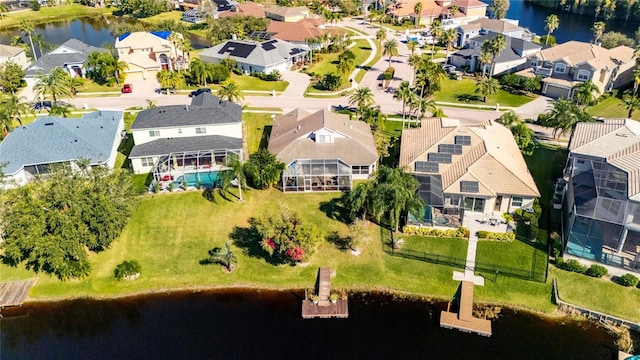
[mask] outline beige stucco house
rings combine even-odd
[[[287,22],[297,22],[303,19],[310,17],[310,10],[306,6],[292,7],[275,6],[265,7],[265,17],[273,20]]]
[[[0,44],[0,65],[1,65],[7,62],[12,62],[20,65],[22,69],[26,69],[31,63],[30,59],[27,56],[26,52],[23,48]]]
[[[516,73],[522,76],[531,76],[539,75],[543,77],[542,93],[548,96],[558,98],[573,98],[573,87],[578,84],[590,80],[599,88],[601,94],[628,84],[632,81],[632,72],[636,64],[632,48],[625,46],[619,46],[611,49],[607,49],[594,44],[577,41],[570,41],[541,51],[528,57],[529,68]]]
[[[459,23],[465,23],[485,16],[486,10],[488,5],[477,0],[406,0],[402,1],[398,1],[391,5],[388,12],[395,20],[409,19],[415,23],[416,17],[420,16],[420,25],[425,26],[430,24],[436,19],[455,19]],[[416,14],[414,10],[418,1],[423,5],[420,14]],[[453,15],[450,9],[455,4],[458,8],[458,12]]]
[[[458,120],[445,118],[423,119],[420,128],[403,130],[399,164],[415,175],[420,183],[419,193],[427,205],[421,219],[411,218],[409,222],[428,225],[461,226],[464,216],[468,213],[498,217],[504,213],[511,213],[520,208],[529,208],[540,194],[514,139],[509,129],[493,121],[489,121],[473,126],[462,126]]]
[[[134,80],[153,78],[160,70],[179,69],[183,69],[188,68],[189,61],[188,54],[180,50],[180,46],[182,35],[178,33],[172,36],[173,32],[165,31],[163,32],[135,32],[122,35],[117,38],[115,43],[115,47],[119,59],[127,63],[128,67],[125,71],[127,79]]]

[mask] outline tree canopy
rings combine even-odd
[[[12,94],[16,92],[21,85],[23,80],[21,79],[25,76],[25,72],[20,65],[12,61],[8,61],[1,65],[0,66],[0,87],[4,93],[8,93]]]
[[[3,194],[4,206],[2,235],[3,241],[0,245],[2,262],[11,266],[25,265],[27,269],[56,276],[62,280],[87,276],[92,269],[88,257],[88,251],[99,252],[109,248],[125,226],[132,209],[134,192],[132,182],[129,175],[123,172],[112,174],[107,168],[99,167],[90,168],[84,164],[80,164],[80,169],[72,171],[69,166],[59,166],[44,180],[40,179],[20,188],[8,190]]]
[[[285,168],[285,164],[277,160],[276,156],[272,154],[266,149],[259,149],[258,151],[250,155],[248,160],[245,164],[244,167],[248,182],[251,187],[258,189],[265,189],[278,183]]]

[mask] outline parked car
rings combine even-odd
[[[190,97],[195,97],[203,93],[211,93],[211,89],[207,88],[202,88],[195,90],[190,93],[189,96]]]
[[[124,84],[122,88],[122,93],[131,93],[133,89],[131,84]]]

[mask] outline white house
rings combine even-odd
[[[0,186],[7,188],[25,185],[37,176],[49,173],[53,164],[72,164],[80,159],[89,161],[89,165],[103,165],[113,169],[124,126],[123,113],[119,111],[97,111],[82,116],[80,119],[51,116],[38,117],[33,123],[18,127],[11,132],[0,144],[0,164],[5,164],[3,171],[6,177]]]
[[[28,58],[24,49],[20,47],[16,47],[2,44],[0,44],[0,65],[1,65],[7,62],[12,62],[20,65],[22,69],[26,69],[31,63],[30,59]]]

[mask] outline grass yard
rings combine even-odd
[[[496,264],[494,265],[510,268],[520,271],[533,271],[537,273],[545,273],[546,263],[546,245],[542,243],[529,243],[518,240],[507,242],[488,241],[482,240],[478,242],[476,262],[487,264]]]
[[[240,89],[244,90],[267,91],[274,91],[281,92],[285,91],[289,84],[289,82],[285,81],[265,81],[253,76],[245,75],[241,75],[231,74],[230,79],[236,83]],[[215,89],[219,89],[221,85],[214,85],[216,84],[210,86],[210,88]]]
[[[464,239],[452,238],[436,238],[417,236],[401,236],[405,243],[401,246],[403,250],[410,250],[418,252],[422,252],[432,254],[436,254],[465,259],[467,253],[468,241]]]
[[[382,48],[380,44],[376,41],[374,40],[376,43],[377,51],[374,57],[371,62],[359,66],[360,68],[356,74],[354,78],[354,81],[358,82],[362,81],[363,78],[367,71],[369,71],[382,57]]]
[[[475,79],[465,78],[461,80],[455,80],[447,78],[441,83],[441,90],[435,93],[435,101],[442,102],[448,102],[484,105],[494,105],[499,104],[502,106],[517,107],[527,103],[535,99],[535,97],[511,94],[503,90],[499,90],[497,94],[493,95],[487,97],[487,103],[483,102],[482,96],[475,93],[476,83]]]
[[[139,21],[155,25],[167,20],[172,20],[180,22],[188,28],[192,23],[182,21],[182,12],[177,10],[173,10],[175,11],[170,11],[159,14],[151,17],[138,19]]]
[[[248,113],[246,112],[242,114],[245,128],[243,133],[247,134],[247,145],[249,154],[251,154],[262,148],[266,148],[267,144],[267,139],[271,131],[273,121],[270,114],[258,113]]]
[[[338,64],[338,56],[342,53],[338,52],[339,53],[325,54],[319,54],[321,60],[311,65],[307,68],[307,72],[311,73],[311,72],[322,75],[332,72],[337,73],[336,65]],[[363,39],[354,40],[354,45],[349,49],[354,53],[355,57],[354,64],[362,64],[368,57],[372,50],[367,41]]]
[[[98,84],[90,79],[84,79],[84,83],[80,90],[78,94],[82,96],[82,93],[107,92],[112,92],[120,94],[121,90],[121,85],[114,84],[113,86],[103,85]]]
[[[540,203],[543,208],[549,205],[552,199],[554,189],[553,187],[557,178],[561,176],[568,154],[566,150],[554,145],[544,144],[538,143],[533,155],[529,156],[524,156],[525,161],[529,170],[532,175],[537,186],[541,194]]]
[[[0,29],[10,28],[19,26],[21,20],[30,20],[35,24],[49,23],[57,21],[87,17],[93,17],[103,15],[111,15],[114,8],[84,6],[79,4],[71,4],[69,5],[62,5],[50,7],[44,6],[38,11],[26,10],[17,12],[3,13],[4,17],[0,23]]]
[[[591,115],[596,116],[600,116],[610,118],[626,118],[628,114],[626,107],[621,99],[616,97],[611,96],[602,100],[597,104],[593,106],[587,108],[587,110]],[[640,111],[635,111],[632,117],[635,121],[636,120],[640,121]]]

